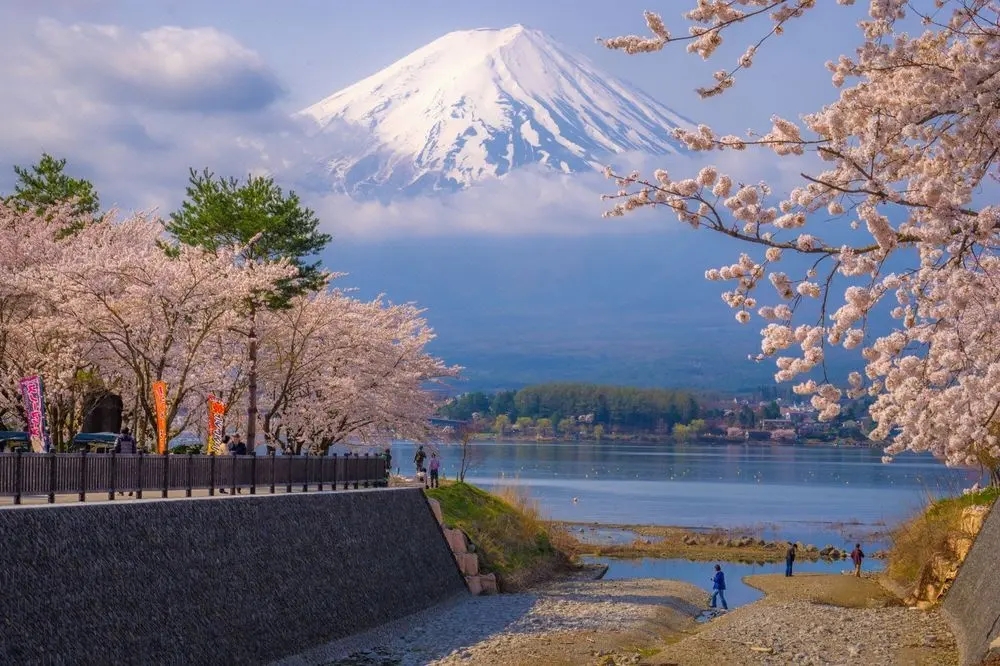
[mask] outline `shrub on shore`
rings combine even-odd
[[[481,571],[496,573],[504,590],[518,589],[571,567],[571,558],[554,543],[553,533],[542,518],[537,503],[521,489],[506,486],[495,495],[468,483],[453,483],[425,491],[427,496],[440,502],[445,525],[463,530],[475,546]]]

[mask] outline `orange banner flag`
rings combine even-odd
[[[167,395],[167,384],[162,381],[155,381],[152,386],[155,407],[157,435],[157,450],[160,455],[166,454],[167,450],[167,426],[166,422],[167,410],[166,393]]]
[[[224,435],[224,419],[226,408],[225,404],[212,396],[208,397],[208,442],[207,453],[210,455],[222,455],[226,453],[222,439]]]

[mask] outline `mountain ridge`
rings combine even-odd
[[[343,139],[342,146],[317,160],[315,179],[357,199],[385,199],[410,195],[456,191],[529,165],[539,165],[553,172],[576,173],[601,169],[612,155],[633,152],[659,156],[686,152],[671,134],[672,127],[689,127],[693,124],[637,88],[599,70],[592,63],[541,32],[519,24],[505,29],[482,28],[448,33],[377,72],[300,111],[295,117],[312,122],[314,134]]]

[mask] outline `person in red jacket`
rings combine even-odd
[[[862,562],[865,556],[858,542],[850,555],[851,559],[854,564],[855,568],[854,572],[857,577],[861,577],[861,570]]]

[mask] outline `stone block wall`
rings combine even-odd
[[[960,647],[963,665],[979,664],[991,649],[991,643],[998,644],[1000,637],[1000,512],[994,508],[987,516],[944,599],[942,607],[951,623]],[[970,515],[969,521],[976,519]]]
[[[445,526],[439,502],[436,500],[428,499],[432,512],[441,526],[447,542],[451,549],[457,565],[464,577],[469,591],[472,595],[487,594],[497,594],[499,590],[497,578],[493,573],[485,574],[480,572],[477,554],[469,551],[469,543],[467,537],[461,529],[450,529]]]
[[[95,504],[9,507],[0,512],[0,664],[259,664],[285,657],[404,616],[466,592],[466,582],[421,489],[380,490],[163,500],[138,500]]]

